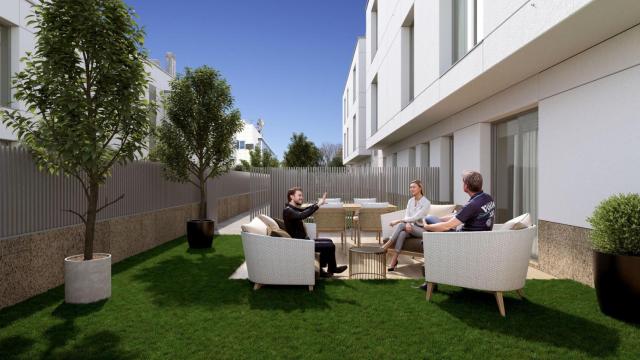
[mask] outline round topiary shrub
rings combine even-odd
[[[593,215],[586,220],[592,225],[593,230],[591,234],[592,243],[594,250],[604,253],[619,255],[625,255],[640,256],[640,194],[618,194],[610,197],[599,204],[594,211]]]

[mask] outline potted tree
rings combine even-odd
[[[607,315],[626,321],[640,322],[640,194],[619,194],[606,199],[597,206],[592,216],[588,220],[593,229],[591,236],[594,252],[594,280],[598,301],[601,311]]]
[[[157,147],[154,156],[162,162],[165,176],[170,180],[182,182],[189,182],[198,188],[200,193],[199,218],[187,221],[187,237],[190,248],[211,248],[215,225],[213,220],[207,218],[207,180],[229,171],[234,162],[235,134],[242,130],[243,124],[238,110],[234,108],[234,102],[229,85],[219,72],[207,66],[203,66],[194,70],[187,68],[184,75],[180,76],[171,83],[171,90],[165,101],[167,117],[165,122],[159,127]]]
[[[6,111],[2,113],[3,122],[15,132],[22,144],[29,148],[37,167],[52,174],[62,174],[75,178],[81,185],[87,202],[86,209],[69,209],[65,210],[78,216],[84,225],[84,254],[67,257],[64,261],[65,285],[65,300],[70,303],[89,303],[111,297],[111,254],[93,253],[96,219],[98,213],[124,196],[99,202],[100,188],[110,174],[113,164],[131,161],[143,147],[150,128],[148,117],[151,106],[143,99],[148,79],[143,65],[147,58],[142,46],[144,34],[133,19],[133,11],[120,0],[43,0],[35,8],[31,23],[35,29],[36,42],[34,51],[26,56],[24,69],[14,77],[15,98],[23,103],[28,111]]]

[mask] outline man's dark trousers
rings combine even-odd
[[[333,272],[336,268],[337,264],[335,254],[335,245],[331,239],[319,238],[321,239],[315,239],[315,252],[320,253],[320,267],[323,268],[326,266],[328,266],[327,272]]]

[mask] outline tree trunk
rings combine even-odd
[[[199,216],[200,220],[203,220],[207,218],[207,201],[206,184],[206,180],[201,179],[200,182],[200,199]]]
[[[89,189],[89,195],[87,209],[87,214],[85,228],[84,260],[91,260],[93,257],[93,249],[95,234],[95,226],[97,214],[97,207],[99,195],[99,185],[97,181],[90,180]]]

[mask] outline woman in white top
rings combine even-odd
[[[427,215],[431,204],[429,200],[424,196],[422,184],[420,180],[415,180],[410,183],[409,189],[412,196],[408,202],[404,218],[400,220],[391,221],[390,226],[395,227],[389,240],[383,247],[386,250],[395,244],[396,251],[391,260],[388,270],[393,272],[397,265],[399,253],[403,246],[405,240],[407,236],[421,237],[424,230],[422,227],[423,218]]]

